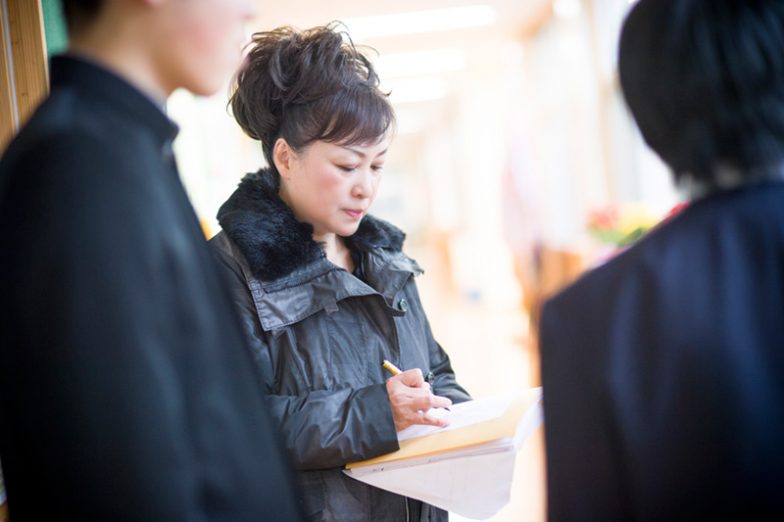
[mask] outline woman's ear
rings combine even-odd
[[[273,149],[273,159],[277,171],[282,178],[287,179],[290,177],[292,169],[292,163],[294,159],[294,151],[286,141],[284,138],[278,138]]]

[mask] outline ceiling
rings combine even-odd
[[[452,47],[456,45],[469,45],[476,40],[522,38],[531,26],[541,19],[543,10],[549,10],[552,0],[376,0],[372,1],[362,0],[291,0],[274,2],[262,0],[259,10],[260,15],[252,25],[253,30],[262,30],[287,25],[304,28],[322,25],[334,20],[343,20],[365,17],[474,6],[488,6],[495,10],[496,21],[484,26],[416,34],[363,38],[359,43],[371,45],[383,53],[422,50],[430,48]]]
[[[258,17],[249,28],[255,32],[288,25],[303,29],[323,25],[335,20],[346,21],[356,43],[369,46],[378,51],[378,57],[370,56],[376,64],[384,89],[392,93],[392,101],[396,108],[401,131],[423,129],[443,119],[444,111],[450,111],[450,96],[471,77],[475,78],[506,67],[509,43],[518,44],[552,15],[553,0],[295,0],[280,1],[261,0]],[[355,20],[372,17],[417,13],[436,11],[428,20],[436,25],[458,21],[460,13],[492,14],[483,23],[468,27],[474,19],[463,20],[467,27],[411,32],[411,20],[406,21],[394,16],[381,20],[382,29],[391,34],[386,36],[360,36],[353,30],[362,26]]]

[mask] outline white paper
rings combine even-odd
[[[522,444],[542,423],[541,401],[537,403],[523,415],[514,439],[500,439],[454,452],[398,462],[383,463],[344,471],[351,477],[379,488],[422,501],[468,518],[482,520],[493,516],[509,502],[515,463],[515,456]],[[495,418],[503,414],[511,402],[510,398],[473,401],[456,405],[452,412],[456,422],[447,430]],[[408,438],[416,436],[399,432]],[[529,392],[542,394],[540,389]]]
[[[450,422],[449,426],[443,428],[429,425],[415,425],[398,432],[398,440],[402,441],[428,435],[437,432],[456,429],[501,417],[511,404],[512,397],[498,398],[473,400],[453,405],[449,410],[438,408],[429,410],[426,415],[433,418],[445,418]]]
[[[408,497],[413,498],[472,519],[486,519],[495,514],[509,502],[515,462],[515,450],[511,447],[504,451],[488,455],[470,456],[443,460],[418,466],[385,470],[381,473],[369,473],[358,476],[350,475],[368,484]]]

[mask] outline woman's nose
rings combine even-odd
[[[361,198],[366,198],[370,196],[373,190],[372,175],[368,169],[362,169],[358,174],[357,178],[353,187],[352,194],[354,197]]]

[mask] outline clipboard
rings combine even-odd
[[[379,457],[346,465],[344,473],[357,480],[398,494],[417,499],[469,518],[482,519],[492,516],[509,502],[516,454],[525,439],[542,424],[541,387],[504,397],[477,400],[455,405],[450,420],[458,421],[456,427],[425,429],[423,434],[400,440],[400,450]],[[483,419],[480,413],[484,410],[492,412]],[[461,422],[473,415],[474,422]]]

